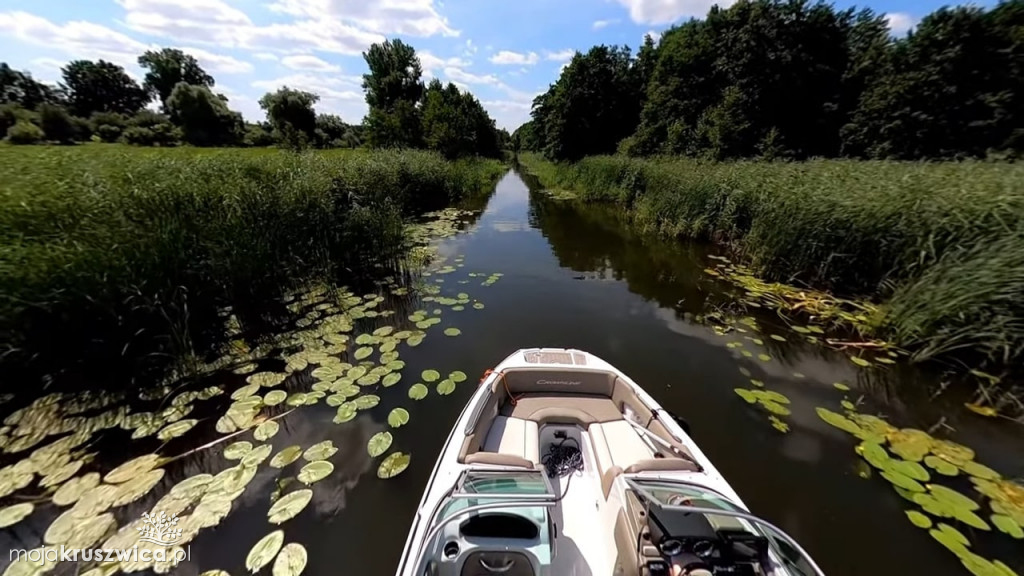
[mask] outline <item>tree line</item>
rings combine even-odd
[[[987,10],[976,6],[944,7],[927,16],[903,37],[892,36],[885,17],[868,10],[839,10],[827,3],[802,0],[741,0],[725,10],[714,6],[703,20],[692,20],[667,30],[657,45],[648,35],[635,58],[628,47],[598,46],[576,54],[555,83],[534,100],[530,120],[512,135],[512,148],[542,152],[554,160],[577,160],[585,156],[618,152],[631,155],[676,154],[722,159],[751,157],[770,158],[846,157],[908,160],[977,157],[1017,157],[1024,149],[1024,0],[1007,0]]]
[[[450,84],[443,86],[436,79],[426,86],[422,83],[422,68],[413,48],[397,40],[372,45],[363,55],[371,71],[362,78],[370,113],[361,125],[349,125],[336,115],[316,113],[317,94],[285,87],[264,95],[258,102],[267,115],[266,122],[246,123],[238,112],[229,109],[229,99],[215,90],[215,81],[192,56],[173,48],[144,52],[137,61],[146,72],[141,86],[121,66],[105,61],[73,60],[61,69],[61,82],[55,87],[35,80],[31,75],[0,62],[0,132],[13,144],[48,142],[67,144],[91,140],[166,147],[183,143],[196,146],[260,146],[279,145],[291,148],[323,148],[368,146],[429,148],[452,158],[474,155],[498,156],[510,140],[508,133],[498,129],[476,97]],[[158,112],[146,107],[156,102]]]

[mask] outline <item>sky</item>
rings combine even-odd
[[[0,55],[13,68],[30,71],[36,79],[57,83],[62,65],[73,59],[104,59],[123,66],[137,80],[144,76],[136,57],[146,50],[173,46],[193,55],[216,80],[216,90],[229,98],[229,105],[253,122],[266,118],[257,101],[263,94],[285,85],[319,94],[318,112],[338,114],[348,123],[360,123],[367,110],[360,82],[366,67],[361,54],[373,43],[397,36],[416,48],[427,79],[435,77],[473,92],[500,126],[511,131],[528,119],[532,99],[547,88],[576,50],[584,51],[596,44],[625,44],[636,49],[648,32],[656,38],[674,23],[703,16],[714,2],[703,0],[0,0]],[[874,0],[864,5],[887,15],[894,34],[902,34],[941,3],[935,0]]]

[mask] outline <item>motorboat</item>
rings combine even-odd
[[[520,349],[485,374],[452,430],[434,468],[412,524],[397,572],[398,576],[601,576],[724,575],[823,576],[821,570],[795,540],[767,521],[753,515],[689,435],[685,422],[669,413],[627,375],[591,353],[572,349]]]

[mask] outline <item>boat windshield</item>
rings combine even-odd
[[[722,495],[708,488],[687,482],[632,478],[626,481],[637,495],[648,504],[651,520],[663,523],[666,532],[683,527],[692,530],[694,526],[707,527],[720,537],[724,537],[736,554],[756,556],[759,551],[765,553],[772,563],[785,568],[783,573],[795,576],[824,576],[820,569],[797,542],[774,525],[745,511]],[[684,532],[665,535],[670,538],[685,538],[695,535]],[[695,515],[701,515],[705,523],[694,524],[690,519]]]
[[[554,503],[556,497],[550,481],[541,470],[514,470],[470,469],[465,471],[460,478],[452,494],[442,506],[435,522],[441,522],[461,510],[482,505],[497,505],[503,503],[513,507],[542,507]],[[542,514],[544,510],[534,510],[534,514]]]

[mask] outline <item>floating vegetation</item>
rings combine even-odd
[[[410,419],[410,415],[408,411],[399,407],[392,410],[388,415],[387,420],[390,426],[394,428],[398,428],[408,423]]]
[[[368,452],[371,457],[376,457],[384,454],[390,447],[393,441],[393,437],[390,432],[378,432],[371,437],[368,443]]]
[[[310,489],[302,489],[290,493],[280,498],[273,504],[268,512],[268,519],[271,524],[280,524],[295,517],[308,505],[312,498],[314,492]]]
[[[257,572],[269,563],[278,553],[281,549],[284,539],[284,533],[281,529],[268,534],[256,543],[247,555],[245,563],[246,568],[251,573]]]
[[[380,465],[377,472],[378,477],[382,479],[388,479],[398,475],[407,468],[411,460],[411,456],[403,453],[392,453],[383,460]]]
[[[272,576],[298,576],[305,569],[307,562],[307,551],[301,544],[295,543],[289,543],[283,547],[277,555],[272,568]]]
[[[317,460],[309,463],[302,467],[297,476],[297,479],[304,484],[309,485],[325,478],[334,470],[334,466],[331,462],[324,460]]]
[[[412,400],[421,400],[427,396],[430,390],[422,383],[418,383],[409,388],[408,395]]]
[[[970,572],[984,576],[1013,575],[1013,571],[1000,562],[987,560],[971,551],[969,539],[948,522],[954,521],[982,531],[995,530],[1012,538],[1024,538],[1024,486],[1004,478],[996,471],[974,460],[976,454],[969,448],[916,429],[899,429],[878,417],[859,413],[849,408],[842,414],[820,407],[816,411],[821,420],[861,440],[855,451],[903,496],[918,508],[906,511],[907,518],[918,528],[929,529],[929,535],[957,556]],[[979,494],[988,498],[988,521],[982,514],[982,504],[976,499],[937,481],[953,476],[966,475]]]
[[[450,379],[446,379],[439,382],[436,387],[437,394],[444,396],[453,393],[456,388],[456,383]]]
[[[325,460],[329,458],[339,451],[333,444],[332,440],[327,440],[322,442],[315,444],[306,450],[302,455],[304,459],[310,462]]]

